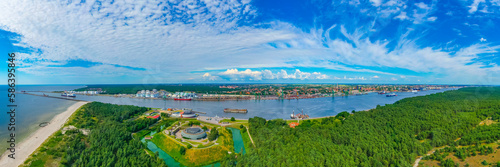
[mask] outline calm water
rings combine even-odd
[[[19,144],[24,139],[29,136],[30,133],[36,131],[39,127],[39,123],[49,121],[56,115],[66,110],[70,106],[74,104],[75,102],[50,98],[45,98],[21,94],[16,94],[16,103],[17,105],[15,119],[16,127],[15,131],[16,137],[16,143]],[[7,147],[7,143],[10,133],[7,128],[10,121],[10,116],[5,112],[9,109],[5,106],[8,104],[7,91],[8,87],[4,85],[0,85],[0,108],[2,112],[0,116],[0,148],[2,148],[1,155],[4,151],[3,150]],[[18,89],[29,90],[37,90],[54,91],[75,88],[75,86],[18,86]]]
[[[115,104],[123,104],[141,106],[156,108],[191,108],[195,111],[205,112],[207,116],[216,116],[241,118],[245,119],[257,116],[269,119],[281,118],[288,119],[294,110],[296,114],[302,110],[311,117],[319,117],[335,115],[343,111],[350,111],[354,110],[359,111],[371,109],[379,105],[391,104],[404,98],[431,94],[453,89],[443,89],[441,90],[430,90],[418,92],[417,94],[409,92],[398,92],[396,97],[388,97],[374,93],[359,96],[337,97],[333,98],[331,97],[310,99],[288,100],[253,100],[231,101],[182,101],[151,99],[145,99],[121,97],[95,96],[77,95],[76,99],[91,101],[96,101]],[[224,108],[248,109],[248,113],[244,114],[236,113],[223,113]],[[49,94],[55,96],[60,96],[60,94]]]
[[[233,128],[227,128],[231,130],[233,138],[234,147],[234,151],[237,153],[244,152],[241,154],[245,154],[246,152],[244,146],[243,140],[239,129]]]

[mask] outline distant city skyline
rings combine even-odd
[[[8,0],[0,3],[0,26],[0,54],[17,53],[17,83],[22,85],[45,84],[131,84],[180,83],[309,83],[398,84],[500,85],[500,62],[498,54],[500,47],[500,35],[495,28],[500,26],[500,0],[472,0],[443,2],[431,1],[367,0],[341,1],[291,1],[287,0],[269,1],[264,0],[218,1],[163,1],[103,2],[89,1],[77,2],[37,0],[18,1]],[[0,69],[6,71],[7,65],[3,63]],[[7,80],[6,75],[1,75],[0,79]]]

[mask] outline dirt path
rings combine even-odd
[[[417,158],[413,166],[414,167],[418,167],[419,163],[424,156],[419,156],[421,157]],[[427,154],[426,155],[428,156],[434,153],[436,151],[433,149]]]
[[[484,119],[486,120],[481,121],[478,125],[479,126],[486,125],[491,125],[491,124],[496,122],[489,120],[489,118]],[[414,167],[418,167],[418,164],[424,156],[419,156],[421,157],[417,158],[413,166]],[[427,155],[427,156],[434,153],[436,149],[437,148],[433,148]],[[458,138],[454,140],[455,142],[461,139],[461,137]],[[445,147],[443,145],[442,147],[438,147],[438,149],[441,149]],[[475,127],[474,128],[478,127],[477,126]]]
[[[250,139],[254,147],[255,147],[254,141],[253,140],[250,134],[249,130],[247,126],[244,127],[246,128]]]

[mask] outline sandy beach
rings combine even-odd
[[[71,115],[80,107],[89,102],[77,102],[71,106],[65,111],[55,116],[50,122],[47,126],[40,128],[23,141],[16,145],[15,155],[15,159],[13,159],[8,157],[9,151],[5,152],[0,159],[0,167],[16,167],[22,164],[46,139],[54,133],[61,128]]]

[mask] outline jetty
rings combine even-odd
[[[43,95],[36,94],[25,92],[21,92],[19,93],[30,95],[44,97],[53,98],[67,100],[79,102],[87,102],[89,101],[74,99],[70,97],[63,97],[51,96],[43,94]]]

